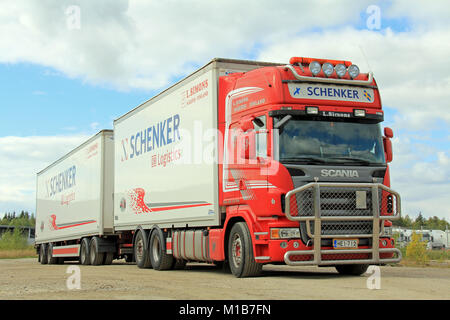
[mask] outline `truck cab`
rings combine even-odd
[[[227,213],[225,225],[241,216],[246,223],[252,236],[254,258],[257,263],[285,263],[289,265],[306,265],[335,266],[340,273],[363,274],[369,264],[395,263],[401,261],[401,253],[395,246],[391,233],[392,220],[399,219],[401,212],[400,195],[390,188],[389,163],[393,160],[391,139],[394,135],[390,128],[381,128],[384,117],[378,86],[371,73],[360,73],[357,66],[348,61],[293,57],[288,65],[276,65],[220,77],[219,84],[219,124],[223,137],[223,143],[220,184],[222,188],[221,205]],[[227,248],[229,257],[239,256],[239,252],[232,252],[232,248],[241,248],[230,241]]]

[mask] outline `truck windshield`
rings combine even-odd
[[[279,161],[284,162],[338,163],[340,164],[365,165],[384,164],[385,162],[383,143],[379,123],[362,123],[342,121],[314,120],[297,119],[293,118],[279,128]]]

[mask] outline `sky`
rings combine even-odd
[[[391,186],[402,195],[403,214],[414,218],[420,213],[426,217],[436,216],[450,220],[450,109],[450,1],[301,1],[229,0],[225,1],[195,0],[188,1],[100,0],[0,0],[0,212],[25,210],[35,212],[36,173],[102,129],[112,129],[114,120],[207,63],[216,57],[287,63],[292,56],[300,56],[350,60],[359,66],[362,72],[373,71],[379,87],[385,112],[385,125],[394,129],[394,160],[391,165]]]

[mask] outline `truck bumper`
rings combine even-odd
[[[307,265],[313,265],[324,266],[350,264],[376,264],[397,263],[401,261],[402,257],[401,251],[394,247],[394,243],[390,238],[387,242],[384,236],[384,221],[400,219],[401,213],[401,201],[398,193],[381,184],[363,183],[311,183],[291,191],[286,196],[286,217],[290,220],[306,224],[307,233],[312,242],[312,246],[305,250],[290,250],[286,250],[283,261],[290,266]],[[327,224],[339,223],[344,221],[350,222],[364,221],[371,226],[370,232],[355,234],[343,234],[334,229],[328,230],[321,228]],[[340,249],[321,246],[323,239],[344,239],[372,238],[371,247],[346,248]],[[380,215],[386,211],[386,204],[382,198],[382,193],[389,194],[393,199],[393,215]],[[347,194],[349,199],[339,199],[339,203],[329,198],[329,194],[341,192]],[[310,204],[310,209],[306,212],[304,203]]]

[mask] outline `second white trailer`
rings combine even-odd
[[[161,227],[209,226],[219,224],[218,187],[218,172],[216,159],[217,151],[216,128],[217,130],[217,69],[211,66],[193,75],[169,91],[145,103],[116,121],[114,125],[115,139],[115,165],[114,224],[116,230],[135,229],[138,224],[145,228],[157,224]]]

